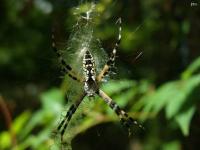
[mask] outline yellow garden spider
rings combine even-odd
[[[119,117],[123,125],[129,129],[133,124],[137,125],[142,128],[133,118],[129,117],[127,113],[118,106],[105,92],[100,89],[100,84],[104,78],[109,73],[111,69],[114,65],[116,56],[116,52],[119,46],[121,39],[121,18],[118,19],[116,23],[119,24],[119,33],[117,41],[108,59],[99,72],[97,66],[100,60],[106,58],[97,58],[94,49],[97,49],[97,46],[94,46],[96,41],[93,35],[93,31],[91,23],[91,17],[92,10],[86,11],[86,16],[81,17],[82,21],[78,22],[75,30],[70,42],[74,43],[71,47],[76,50],[77,60],[82,64],[79,68],[79,73],[76,72],[66,61],[63,57],[61,51],[57,50],[54,37],[54,34],[52,34],[52,46],[59,59],[61,66],[62,71],[67,75],[73,80],[80,83],[82,85],[83,89],[81,96],[75,101],[75,103],[70,106],[64,118],[60,123],[57,128],[61,136],[61,142],[63,141],[63,137],[66,129],[73,115],[76,111],[79,106],[86,96],[90,98],[97,95],[103,99],[107,103],[110,108],[114,110]],[[99,51],[103,50],[100,47],[98,50]]]

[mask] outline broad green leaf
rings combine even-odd
[[[172,99],[167,103],[166,110],[166,117],[169,119],[176,115],[179,111],[183,105],[187,100],[190,97],[188,97],[194,90],[194,89],[200,85],[200,75],[196,75],[187,80],[182,80],[179,82],[177,84],[176,88],[174,89],[176,92],[176,94],[170,98]]]
[[[177,115],[175,119],[176,121],[179,125],[183,134],[186,136],[187,136],[189,135],[190,123],[193,116],[195,112],[196,108],[193,106],[189,108],[183,112],[181,112]]]
[[[15,119],[12,125],[12,129],[14,133],[15,131],[15,134],[18,134],[22,132],[25,126],[25,125],[29,119],[31,115],[31,113],[27,111],[24,112]]]

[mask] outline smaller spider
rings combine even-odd
[[[100,89],[99,85],[100,83],[103,79],[109,72],[111,68],[114,64],[116,56],[116,52],[119,46],[121,39],[121,18],[119,18],[116,23],[120,24],[119,25],[119,32],[118,39],[111,53],[110,57],[102,69],[99,74],[97,74],[95,64],[94,54],[91,53],[90,47],[90,43],[85,40],[83,45],[84,45],[81,49],[82,55],[83,53],[82,60],[82,64],[83,78],[79,78],[79,77],[75,75],[74,71],[71,66],[67,64],[65,60],[63,58],[61,53],[57,50],[54,37],[54,34],[52,34],[52,41],[53,39],[52,45],[53,49],[57,55],[61,64],[62,70],[63,71],[72,79],[82,84],[83,88],[82,94],[79,99],[76,100],[74,104],[72,104],[66,114],[64,119],[62,120],[57,128],[57,131],[59,131],[61,135],[61,141],[63,141],[63,137],[66,129],[73,115],[76,111],[80,104],[86,96],[91,97],[93,97],[97,95],[101,97],[115,113],[119,116],[120,120],[124,126],[130,129],[133,124],[137,125],[142,128],[142,126],[140,125],[123,110],[103,91]],[[89,18],[87,13],[87,18],[85,19]]]

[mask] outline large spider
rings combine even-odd
[[[57,50],[54,37],[54,34],[52,34],[52,41],[53,39],[52,45],[53,49],[57,55],[59,59],[62,69],[63,72],[67,75],[73,80],[80,83],[83,87],[82,95],[75,101],[75,103],[70,106],[69,109],[66,114],[64,119],[62,120],[57,128],[57,131],[59,131],[61,135],[61,141],[63,141],[63,137],[66,129],[73,115],[76,111],[80,104],[84,99],[84,97],[88,96],[89,98],[93,97],[97,95],[101,97],[108,105],[119,117],[122,124],[129,129],[134,124],[138,125],[139,127],[143,127],[140,125],[123,110],[103,91],[100,88],[100,83],[109,72],[110,70],[114,65],[115,60],[116,56],[116,52],[119,46],[121,39],[121,18],[119,18],[116,23],[120,24],[119,25],[119,33],[117,41],[110,55],[110,57],[104,65],[104,66],[101,71],[97,74],[96,69],[96,63],[94,58],[94,54],[91,48],[91,40],[88,40],[88,36],[84,35],[82,40],[77,40],[77,42],[82,42],[81,45],[80,49],[81,57],[77,59],[83,59],[81,60],[82,64],[82,77],[79,77],[75,72],[72,67],[68,64],[67,63],[63,57],[61,52]],[[90,11],[86,12],[86,17],[82,17],[83,21],[84,19],[85,21],[81,27],[78,28],[89,28],[90,26],[90,17],[88,12],[92,12]],[[95,37],[91,36],[89,36],[93,39]],[[103,58],[98,58],[101,59],[105,59]]]

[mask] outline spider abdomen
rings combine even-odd
[[[87,49],[86,51],[83,58],[83,68],[85,79],[85,81],[89,81],[87,80],[92,79],[95,81],[96,75],[95,69],[95,65],[93,57],[89,51]]]
[[[85,77],[84,84],[84,89],[88,96],[94,96],[97,90],[98,90],[98,86],[96,82],[96,76],[95,63],[93,57],[89,51],[87,50],[86,49],[83,59],[83,65],[84,79]]]

